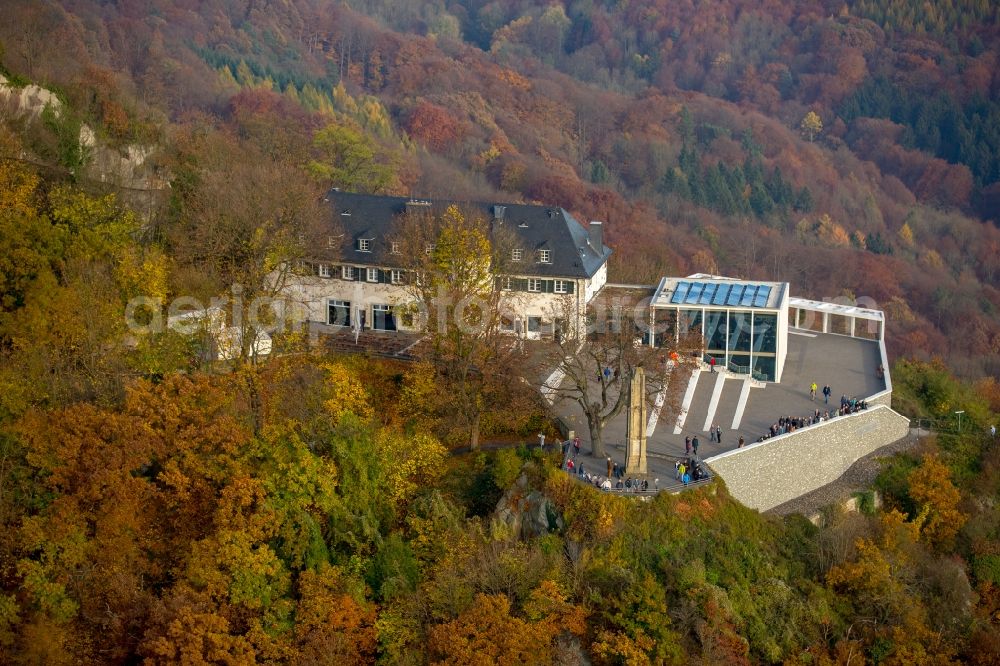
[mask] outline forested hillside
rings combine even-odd
[[[649,282],[664,274],[698,270],[791,281],[797,294],[812,297],[869,297],[890,314],[891,355],[942,356],[963,375],[999,370],[1000,239],[996,221],[1000,198],[997,50],[998,8],[986,2],[766,3],[756,0],[716,3],[491,2],[413,3],[350,2],[347,7],[308,0],[280,4],[203,2],[196,11],[166,0],[135,4],[13,2],[1,32],[9,71],[61,89],[115,141],[157,137],[157,128],[209,121],[235,123],[252,142],[293,160],[305,158],[316,130],[333,117],[348,120],[377,142],[395,172],[381,189],[428,196],[521,199],[564,205],[582,218],[604,219],[617,252],[615,280]]]
[[[985,0],[646,2],[432,2],[8,0],[0,25],[0,316],[0,663],[453,664],[486,663],[705,664],[996,664],[1000,649],[1000,444],[987,430],[1000,416],[1000,171],[999,9]],[[607,224],[614,281],[634,283],[698,271],[790,281],[795,295],[871,299],[887,312],[897,409],[932,421],[940,433],[885,463],[877,484],[886,505],[861,497],[861,513],[829,512],[822,530],[804,519],[760,516],[730,499],[722,482],[645,504],[598,493],[556,471],[553,459],[523,446],[462,454],[468,416],[443,373],[431,366],[309,349],[301,330],[276,334],[271,358],[211,362],[202,339],[151,326],[156,314],[130,310],[130,300],[265,296],[272,271],[329,243],[322,193],[333,186],[355,191],[554,204]],[[485,440],[533,441],[539,431],[556,436],[534,390],[505,380],[476,406],[476,427]]]

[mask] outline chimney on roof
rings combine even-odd
[[[589,242],[596,252],[603,255],[603,223],[600,221],[591,221],[589,224]]]

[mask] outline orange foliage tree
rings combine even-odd
[[[909,493],[917,505],[919,513],[914,522],[920,525],[921,537],[929,543],[940,548],[946,548],[950,546],[955,536],[967,520],[967,516],[959,510],[958,506],[961,500],[961,495],[951,480],[950,470],[936,455],[925,455],[919,467],[913,470],[908,477]]]

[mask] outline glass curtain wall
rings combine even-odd
[[[666,346],[678,339],[678,333],[699,337],[703,336],[705,354],[715,357],[718,365],[724,365],[737,372],[753,374],[757,379],[773,382],[776,370],[777,334],[778,319],[775,313],[760,313],[749,310],[715,309],[661,309],[655,311],[654,318],[663,332],[656,337],[658,346]]]
[[[753,343],[752,347],[753,355],[751,374],[755,377],[767,381],[773,381],[776,370],[777,326],[777,314],[755,313],[753,317]]]
[[[727,333],[728,329],[727,312],[723,310],[707,310],[705,314],[705,341],[706,353],[715,358],[720,365],[725,364],[727,344]]]

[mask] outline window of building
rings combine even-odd
[[[551,251],[544,249],[539,251],[539,263],[551,263]]]
[[[397,330],[396,322],[392,306],[385,304],[373,304],[373,322],[372,326],[373,330],[392,331]]]
[[[727,348],[728,322],[726,310],[707,310],[705,314],[705,344],[708,351],[714,355],[724,355]]]
[[[777,315],[765,313],[754,313],[753,318],[753,333],[752,352],[776,353],[777,349]]]
[[[391,242],[391,250],[390,250],[392,254],[400,254],[400,243],[396,241],[392,241],[394,242]]]
[[[327,247],[330,248],[335,248],[337,245],[337,237],[331,235],[327,237]]]
[[[344,265],[346,266],[342,266],[342,279],[349,280],[354,280],[354,269],[352,266],[348,266]]]
[[[527,331],[530,333],[539,333],[542,329],[542,318],[537,316],[529,316],[527,319]]]
[[[366,277],[368,282],[378,282],[378,268],[367,268],[367,273]]]
[[[426,243],[425,246],[425,255],[429,255],[433,252],[435,248],[435,244],[433,243]]]
[[[568,282],[564,280],[555,280],[553,289],[554,293],[563,294],[568,293]]]
[[[527,283],[527,290],[530,292],[542,292],[542,280],[534,278],[528,278]]]
[[[358,239],[358,250],[362,252],[371,252],[371,243],[372,243],[371,239]]]
[[[729,324],[728,347],[729,351],[749,352],[751,347],[751,313],[742,311],[729,311]],[[738,365],[749,365],[749,359],[744,363]]]
[[[350,319],[350,313],[351,305],[349,301],[333,300],[328,301],[328,324],[338,326],[348,326],[351,324]]]
[[[331,278],[332,274],[331,266],[327,264],[317,264],[317,273],[320,277],[327,278]]]
[[[501,280],[501,289],[506,291],[510,291],[513,287],[512,278],[510,277],[502,277]]]
[[[523,250],[518,248],[512,250],[512,261],[517,262],[521,262],[523,255]]]
[[[398,269],[392,269],[390,272],[390,280],[392,284],[403,284],[403,271]]]

